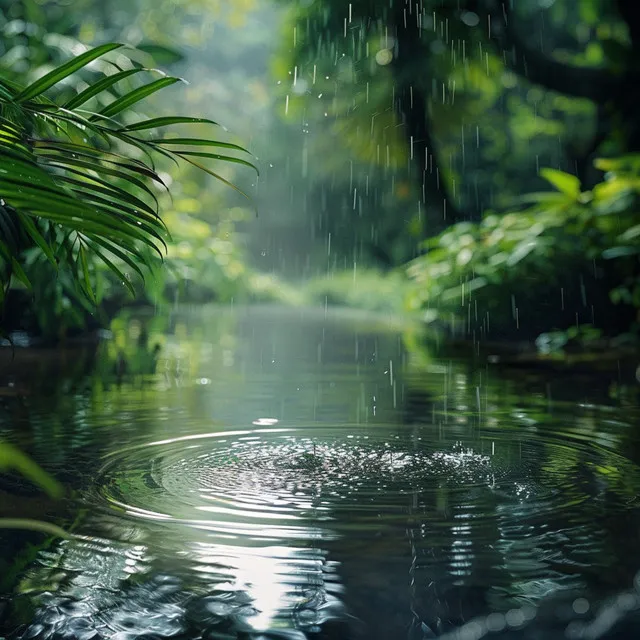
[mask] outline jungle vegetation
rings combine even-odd
[[[276,70],[282,80],[287,112],[321,130],[306,143],[306,154],[316,162],[308,172],[307,185],[320,205],[318,233],[331,234],[334,265],[347,267],[371,265],[388,274],[408,275],[410,283],[405,305],[465,336],[530,339],[553,328],[592,336],[625,334],[638,328],[640,235],[638,208],[640,140],[637,115],[640,14],[637,4],[627,0],[571,2],[520,2],[473,0],[411,3],[362,0],[347,4],[325,0],[321,2],[300,2],[290,11]],[[342,298],[353,298],[359,286],[342,284]]]
[[[100,214],[104,229],[88,228],[90,216],[44,217],[42,210],[3,198],[4,328],[41,333],[50,340],[105,323],[114,310],[133,300],[153,304],[276,297],[291,302],[343,303],[377,309],[403,309],[467,336],[532,339],[553,329],[588,335],[622,335],[637,330],[639,239],[637,208],[640,135],[635,111],[639,16],[631,0],[546,1],[443,0],[414,3],[373,0],[222,3],[218,0],[172,2],[74,2],[84,20],[72,20],[59,0],[2,2],[0,73],[3,79],[3,145],[55,183],[56,192]],[[87,145],[81,152],[98,159],[97,180],[87,178],[87,158],[68,145]],[[252,204],[228,186],[215,188],[216,175],[251,196]],[[64,70],[46,88],[41,82],[56,68]],[[107,51],[109,41],[131,45]],[[261,167],[258,182],[247,164]],[[189,86],[177,80],[180,72],[193,81]],[[271,277],[281,273],[294,287]],[[14,169],[19,158],[5,156]],[[249,147],[258,160],[241,153]]]

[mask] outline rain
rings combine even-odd
[[[536,640],[637,638],[640,627],[640,385],[640,159],[639,92],[640,12],[633,0],[136,0],[0,0],[0,640],[216,640]]]

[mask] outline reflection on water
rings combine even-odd
[[[532,375],[499,377],[491,368],[422,355],[420,361],[406,357],[400,334],[378,322],[318,312],[207,309],[170,318],[120,319],[112,342],[103,347],[96,370],[70,384],[61,377],[56,392],[11,397],[3,403],[2,435],[16,440],[77,489],[77,509],[87,508],[72,539],[42,550],[22,575],[14,602],[36,607],[13,633],[14,637],[97,638],[179,637],[184,638],[430,638],[459,629],[463,640],[501,633],[523,638],[541,628],[560,630],[597,612],[591,602],[631,587],[639,567],[640,485],[637,393],[615,376],[610,380]],[[566,592],[572,603],[568,619],[532,618],[541,600]]]

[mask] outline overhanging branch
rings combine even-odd
[[[602,105],[612,98],[620,85],[619,79],[604,70],[567,64],[558,61],[539,51],[535,50],[525,42],[515,25],[515,21],[510,6],[510,0],[494,0],[490,3],[472,0],[469,4],[484,17],[484,22],[490,39],[502,53],[504,62],[512,71],[534,83],[539,84],[547,89],[578,98],[586,98]]]

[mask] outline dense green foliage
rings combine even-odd
[[[4,158],[10,172],[2,186],[2,327],[41,334],[50,341],[106,323],[113,309],[131,300],[160,302],[180,298],[229,300],[248,287],[248,277],[239,249],[236,224],[254,214],[250,208],[227,208],[224,191],[241,194],[233,169],[256,168],[224,131],[209,119],[174,115],[176,109],[193,114],[193,107],[186,108],[187,83],[153,68],[157,64],[178,64],[184,57],[162,37],[160,27],[146,13],[135,16],[135,6],[124,3],[114,21],[88,1],[86,20],[79,25],[69,22],[56,1],[37,3],[27,0],[0,7],[0,73],[3,89],[1,105]],[[83,42],[99,42],[111,35],[125,35],[113,27],[128,14],[134,19],[142,18],[148,38],[133,37],[137,48],[101,44],[90,53]],[[28,189],[15,182],[17,170],[24,171],[29,164]],[[168,114],[159,90],[171,98],[172,107]],[[222,192],[211,187],[216,182],[224,183]]]
[[[560,0],[543,7],[529,1],[513,5],[479,0],[424,2],[405,19],[408,3],[364,0],[346,4],[329,0],[283,3],[282,10],[251,0],[229,6],[216,0],[193,2],[116,2],[107,13],[90,0],[83,0],[84,20],[70,22],[56,1],[23,0],[6,6],[2,34],[2,71],[14,81],[32,82],[78,50],[78,41],[95,43],[118,39],[135,45],[129,69],[167,64],[196,82],[148,96],[141,119],[165,116],[165,93],[181,112],[203,114],[243,132],[259,158],[262,174],[258,181],[237,162],[215,171],[256,198],[260,218],[244,203],[213,188],[209,178],[190,165],[177,168],[161,156],[155,170],[171,189],[173,201],[152,187],[170,237],[163,267],[156,266],[144,290],[131,266],[114,263],[130,281],[140,302],[229,300],[281,297],[289,301],[339,302],[372,308],[397,308],[402,296],[404,264],[426,250],[425,238],[466,236],[460,223],[483,226],[485,220],[521,218],[523,230],[535,214],[546,229],[554,227],[554,209],[522,209],[520,194],[549,188],[540,170],[547,166],[576,176],[587,193],[602,180],[601,168],[594,168],[593,157],[617,157],[636,150],[635,117],[629,107],[637,83],[632,83],[637,18],[629,1],[587,0],[579,6]],[[585,246],[574,225],[564,228],[563,248],[546,253],[544,268],[554,272],[542,285],[499,279],[477,295],[497,295],[487,307],[495,327],[515,328],[514,307],[519,309],[519,320],[540,316],[533,332],[563,325],[602,323],[611,291],[626,286],[618,261],[604,261],[600,272],[590,275],[578,259],[549,264],[565,252],[575,257]],[[88,325],[89,298],[66,282],[62,299],[46,286],[52,265],[41,255],[28,273],[37,295],[64,316],[77,315],[62,324]],[[112,310],[126,301],[119,276],[98,261],[89,264],[89,275],[106,274],[92,290]],[[455,273],[453,286],[446,277],[411,296],[411,309],[421,302],[446,317],[451,305],[436,293],[460,286]],[[302,295],[280,286],[271,273],[257,274],[247,263],[246,246],[256,267],[304,280],[319,275]],[[144,74],[140,71],[109,89],[127,93]],[[567,314],[542,317],[554,304],[545,299],[564,298]],[[467,262],[470,269],[486,260],[493,247],[486,247]],[[69,96],[81,89],[71,75],[60,89]],[[83,79],[101,77],[105,70],[90,68]],[[194,124],[198,137],[209,137],[204,124]],[[87,289],[81,259],[74,268]],[[46,324],[48,311],[27,326]],[[433,261],[437,255],[433,240],[428,246]],[[215,95],[216,114],[206,112]],[[281,22],[279,43],[272,31]],[[526,232],[510,242],[526,242]],[[14,275],[12,288],[24,287]],[[140,256],[149,261],[153,248]],[[587,288],[587,307],[580,287]],[[95,107],[105,108],[111,96]],[[616,241],[612,233],[601,242]]]
[[[317,235],[330,235],[328,269],[345,269],[344,277],[328,277],[324,283],[338,283],[326,297],[349,301],[340,283],[369,266],[395,269],[418,253],[427,253],[410,262],[411,285],[408,306],[444,323],[458,335],[531,338],[554,327],[584,332],[589,324],[606,333],[626,332],[636,327],[638,264],[633,154],[640,151],[637,114],[631,106],[638,99],[635,59],[640,48],[640,14],[629,0],[539,3],[517,3],[462,0],[413,4],[365,0],[347,4],[325,0],[297,3],[290,10],[275,71],[282,84],[285,119],[302,123],[308,135],[302,147],[309,164],[307,184],[316,201]],[[547,192],[555,185],[561,193]]]
[[[531,335],[549,328],[589,325],[620,331],[638,327],[635,314],[640,308],[640,276],[638,265],[640,228],[638,210],[640,191],[640,163],[637,154],[614,160],[599,160],[597,166],[607,171],[606,180],[588,191],[582,191],[577,177],[554,170],[543,170],[542,174],[557,191],[531,194],[522,199],[530,204],[525,209],[504,214],[488,212],[480,223],[459,223],[425,243],[426,253],[412,263],[408,271],[415,285],[409,301],[411,309],[425,308],[428,320],[455,318],[462,333],[476,332],[478,338],[490,335]],[[619,306],[613,314],[608,312],[608,301]]]
[[[166,228],[160,217],[152,185],[165,185],[153,164],[154,156],[186,161],[223,180],[219,175],[201,165],[202,157],[252,165],[245,160],[220,155],[219,148],[245,151],[237,145],[207,138],[164,137],[158,133],[166,127],[178,124],[216,124],[203,119],[173,116],[133,120],[130,109],[151,94],[180,80],[167,76],[148,81],[113,96],[110,90],[123,80],[147,73],[146,69],[131,65],[122,69],[123,59],[107,64],[101,78],[70,96],[61,87],[68,76],[121,46],[112,43],[91,49],[54,69],[25,88],[4,80],[0,102],[0,162],[1,224],[4,232],[0,247],[2,259],[0,278],[4,295],[15,276],[27,289],[32,290],[32,277],[38,285],[36,306],[62,318],[63,295],[72,296],[75,303],[89,309],[101,301],[104,288],[98,261],[107,267],[133,295],[132,275],[144,276],[140,266],[149,265],[152,253],[162,256]],[[57,93],[53,100],[43,96],[48,92]],[[41,272],[48,267],[49,277]],[[56,280],[54,272],[63,272]]]

